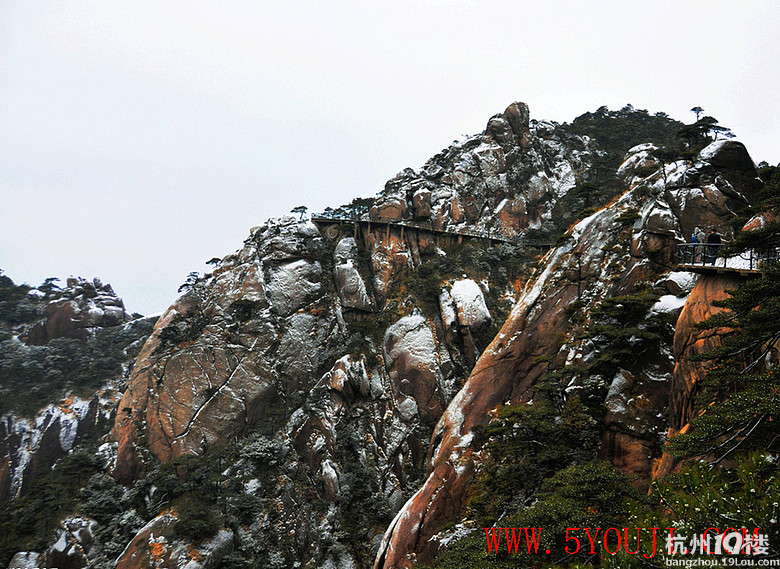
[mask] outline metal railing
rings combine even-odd
[[[744,272],[759,272],[761,262],[780,259],[780,252],[777,248],[760,251],[748,250],[738,254],[729,256],[722,254],[728,244],[722,243],[718,244],[698,243],[677,244],[676,256],[678,266],[705,269],[730,270]]]

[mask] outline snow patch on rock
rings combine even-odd
[[[487,307],[483,293],[478,284],[474,281],[470,279],[462,279],[454,282],[450,292],[456,314],[460,325],[476,329],[493,320]],[[447,320],[450,316],[449,311],[453,311],[451,307],[446,315],[442,315]]]
[[[673,313],[681,310],[687,300],[687,296],[681,298],[671,294],[661,296],[657,302],[652,306],[650,312],[653,313]]]

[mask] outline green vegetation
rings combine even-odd
[[[708,362],[708,373],[700,381],[693,407],[707,411],[692,421],[690,431],[675,438],[671,444],[672,451],[681,456],[712,456],[716,463],[732,455],[754,449],[779,452],[776,422],[780,417],[780,370],[769,363],[780,347],[780,261],[764,261],[761,266],[761,277],[745,282],[726,299],[714,304],[726,308],[700,325],[707,330],[721,329],[732,332],[724,336],[723,345],[698,358]],[[773,222],[758,230],[741,234],[730,247],[734,253],[750,249],[758,251],[780,248],[780,223]],[[752,208],[753,212],[777,212],[780,207],[780,169],[768,167],[761,171],[767,183],[762,190],[760,203]]]
[[[28,294],[33,288],[25,284],[17,285],[0,271],[0,339],[6,339],[10,337],[10,328],[22,324],[32,322],[43,316],[44,301]],[[53,283],[53,279],[47,279],[45,283]]]
[[[300,205],[293,208],[292,207],[291,213],[295,213],[300,214],[299,220],[302,220],[304,215],[307,213],[308,209],[309,208],[304,205]]]
[[[105,466],[97,457],[93,448],[77,450],[63,458],[47,473],[35,479],[30,489],[22,498],[0,503],[0,565],[7,566],[13,554],[20,550],[41,551],[51,544],[55,530],[61,518],[74,510],[78,502],[80,489],[91,477]]]
[[[367,214],[376,201],[376,197],[364,198],[359,197],[354,199],[348,204],[342,205],[336,208],[326,207],[322,214],[327,217],[332,217],[353,220]]]
[[[634,208],[628,208],[619,215],[616,219],[617,222],[623,224],[631,224],[637,219],[642,218],[638,211]]]
[[[591,459],[595,454],[599,435],[597,423],[587,413],[578,395],[559,405],[548,401],[538,401],[531,405],[509,406],[501,408],[496,421],[476,429],[477,441],[484,441],[483,450],[486,454],[481,473],[472,487],[468,504],[470,515],[486,526],[490,526],[507,513],[517,513],[533,501],[542,482],[568,465]]]
[[[761,452],[741,454],[730,468],[711,468],[705,463],[690,463],[679,472],[654,483],[650,495],[641,495],[631,488],[629,478],[615,471],[609,464],[595,460],[569,466],[542,483],[534,504],[502,519],[497,527],[543,528],[537,554],[527,554],[525,535],[521,538],[518,553],[507,554],[505,535],[501,536],[499,553],[488,553],[486,535],[481,524],[474,533],[453,543],[438,557],[434,566],[438,569],[506,569],[519,567],[570,568],[597,566],[615,569],[651,569],[665,566],[667,559],[680,559],[680,555],[668,556],[664,551],[668,527],[675,527],[675,535],[691,537],[713,527],[723,531],[727,528],[747,528],[752,533],[756,527],[768,536],[770,547],[780,536],[776,523],[780,498],[780,478],[774,456]],[[628,539],[630,556],[624,547],[615,555],[605,552],[602,533],[596,540],[593,554],[584,531],[569,533],[580,538],[582,548],[576,556],[566,553],[565,546],[576,547],[573,541],[565,542],[566,528],[584,528],[629,528]],[[613,553],[618,547],[614,531],[606,543]],[[652,532],[645,528],[659,528],[654,551]],[[541,553],[550,548],[551,556]],[[638,541],[636,528],[641,528]]]
[[[383,531],[392,519],[390,509],[379,485],[375,482],[377,465],[375,457],[361,453],[362,444],[354,430],[341,425],[336,429],[339,442],[336,458],[342,469],[339,476],[341,521],[343,530],[349,538],[346,543],[358,559],[371,559],[370,542],[374,533]]]
[[[236,535],[250,533],[236,549],[232,558],[246,567],[265,567],[274,550],[291,546],[284,532],[272,532],[260,524],[265,513],[269,524],[277,523],[285,513],[272,506],[274,492],[267,492],[264,497],[245,493],[244,484],[254,477],[263,488],[276,488],[286,450],[276,441],[267,436],[254,433],[235,445],[211,447],[200,456],[181,456],[167,463],[151,463],[143,477],[130,488],[121,487],[110,477],[102,473],[94,475],[84,489],[80,512],[97,521],[96,536],[103,545],[100,556],[94,561],[94,566],[101,569],[113,568],[115,559],[138,529],[165,510],[173,510],[179,519],[174,526],[175,536],[197,543],[214,536],[221,527],[229,527]],[[290,485],[286,492],[297,488],[302,494],[311,483],[302,464],[285,469]],[[313,494],[306,494],[308,501]]]
[[[369,354],[372,350],[364,338],[370,338],[374,346],[381,346],[386,329],[404,315],[410,314],[416,306],[427,318],[434,319],[440,315],[439,296],[447,281],[466,277],[478,280],[488,279],[490,291],[485,297],[487,305],[494,319],[493,326],[480,331],[476,339],[479,349],[484,348],[495,335],[499,326],[504,322],[510,308],[500,301],[499,295],[511,288],[514,282],[521,278],[531,265],[538,250],[506,243],[494,246],[477,241],[471,241],[461,244],[454,244],[447,248],[444,255],[431,255],[423,259],[419,266],[394,290],[381,312],[363,315],[349,323],[350,331],[357,336],[350,338],[349,354],[365,353],[369,358],[369,364],[377,362]]]
[[[697,119],[695,123],[683,126],[676,134],[677,139],[684,145],[684,150],[692,151],[697,153],[709,144],[719,138],[731,138],[734,136],[729,129],[718,124],[718,120],[710,116],[705,116]]]
[[[54,279],[48,279],[42,286],[50,295],[39,299],[28,294],[31,289],[28,285],[16,285],[6,276],[0,274],[0,414],[14,411],[30,416],[47,404],[56,402],[69,393],[90,396],[109,379],[120,379],[123,374],[123,366],[140,351],[143,339],[151,332],[154,322],[141,320],[130,326],[98,329],[88,340],[60,338],[41,346],[28,346],[12,338],[12,328],[21,324],[31,325],[43,317],[43,307],[48,301],[58,298]]]
[[[571,124],[565,126],[572,134],[585,135],[594,138],[599,146],[609,155],[601,166],[612,171],[616,170],[628,150],[636,145],[649,142],[659,146],[667,146],[674,143],[676,134],[684,125],[661,112],[650,115],[647,110],[636,109],[630,104],[617,111],[611,111],[604,105],[596,111],[586,113],[574,119]]]
[[[470,241],[466,243],[453,245],[446,250],[444,256],[437,255],[425,260],[402,284],[401,296],[411,295],[418,306],[427,317],[439,315],[438,299],[445,281],[466,276],[475,280],[488,279],[492,291],[501,292],[508,288],[528,270],[537,251],[522,246],[505,243],[495,246],[475,241]]]
[[[591,312],[587,335],[593,340],[597,356],[589,366],[588,373],[601,375],[610,379],[619,368],[633,369],[637,364],[642,365],[647,362],[642,357],[651,352],[655,352],[661,343],[669,343],[673,340],[674,322],[667,313],[647,314],[661,293],[651,288],[641,288],[637,293],[606,299]]]
[[[769,536],[770,552],[776,555],[776,549],[770,544],[776,544],[780,538],[780,529],[776,523],[780,512],[780,468],[777,463],[776,454],[764,451],[750,451],[735,455],[733,463],[726,468],[713,468],[705,462],[690,462],[680,473],[658,481],[653,486],[653,493],[660,501],[660,514],[656,510],[653,517],[644,519],[637,517],[636,521],[643,523],[658,523],[665,527],[675,522],[684,522],[684,528],[700,532],[711,526],[725,527],[748,528],[751,532],[758,527]],[[632,525],[635,520],[628,520]]]
[[[12,340],[0,341],[0,414],[14,411],[30,416],[47,404],[55,402],[72,392],[84,396],[90,396],[110,379],[120,379],[123,374],[123,365],[130,357],[125,351],[131,343],[148,334],[151,330],[143,329],[119,333],[102,329],[91,340],[56,339],[43,346],[28,346]],[[139,350],[140,346],[136,345],[132,351]]]
[[[583,187],[587,187],[586,207],[594,205],[602,205],[621,193],[625,188],[617,177],[617,170],[629,149],[639,144],[650,143],[660,147],[670,147],[676,144],[676,133],[685,126],[664,113],[649,114],[647,110],[636,109],[631,105],[626,105],[621,110],[611,111],[605,105],[596,111],[583,114],[563,127],[573,134],[590,136],[595,140],[599,148],[607,153],[603,156],[595,159]]]
[[[590,167],[578,181],[574,192],[560,200],[554,211],[555,229],[551,232],[529,232],[539,234],[528,237],[552,243],[573,223],[591,214],[627,189],[624,183],[617,175],[617,170],[629,149],[639,144],[650,142],[658,146],[672,146],[677,142],[676,134],[684,125],[662,113],[649,114],[646,110],[636,109],[629,104],[619,110],[611,111],[605,105],[596,111],[583,114],[561,128],[568,134],[591,137],[595,142],[599,153],[590,156]]]
[[[197,290],[198,285],[200,284],[201,280],[199,273],[195,271],[189,273],[183,284],[178,287],[178,292],[180,293],[184,292],[185,293]]]

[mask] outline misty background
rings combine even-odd
[[[481,132],[490,116],[517,100],[529,103],[532,118],[565,122],[605,104],[616,110],[628,104],[692,123],[691,106],[701,106],[744,142],[755,161],[780,162],[778,80],[780,4],[768,1],[722,2],[478,2],[474,1],[316,2],[77,2],[0,1],[0,266],[14,281],[40,284],[46,277],[96,276],[111,284],[130,310],[147,314],[162,311],[172,302],[189,271],[206,271],[205,260],[239,249],[250,228],[302,204],[314,212],[377,193],[393,175],[407,166],[418,167],[460,135]]]

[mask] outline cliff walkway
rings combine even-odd
[[[512,237],[493,232],[470,228],[447,228],[438,227],[430,222],[425,222],[405,220],[391,220],[387,219],[373,220],[351,218],[346,216],[331,216],[323,214],[312,214],[311,221],[323,229],[327,234],[330,227],[347,224],[353,224],[357,233],[358,226],[369,231],[373,227],[387,227],[388,231],[392,227],[400,227],[402,231],[406,228],[438,234],[455,235],[461,241],[463,237],[487,240],[498,243],[508,243],[517,244],[520,240],[516,237]]]
[[[694,272],[705,273],[722,273],[729,272],[747,275],[760,273],[761,264],[766,261],[775,261],[780,259],[780,250],[772,249],[761,251],[750,250],[734,256],[727,256],[722,254],[727,244],[709,244],[688,243],[677,245],[676,253],[677,267]]]

